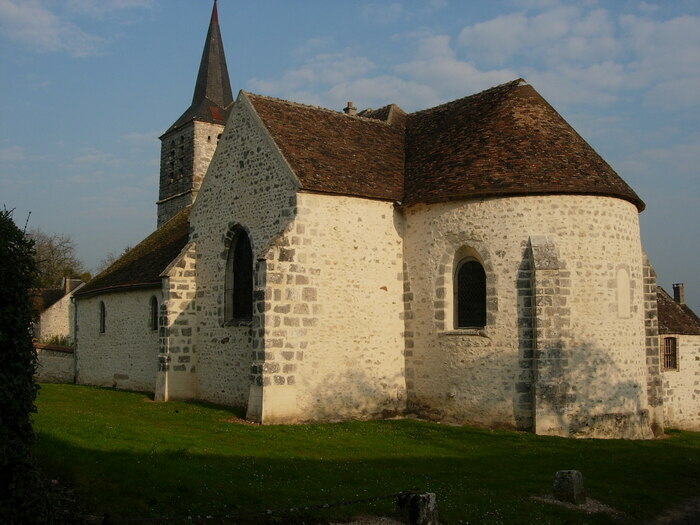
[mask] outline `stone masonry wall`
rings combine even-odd
[[[196,336],[197,340],[197,390],[199,399],[247,408],[251,392],[256,399],[258,418],[262,401],[262,380],[260,373],[265,357],[264,339],[259,334],[264,329],[262,317],[257,309],[251,323],[226,324],[224,317],[224,293],[226,260],[233,233],[241,227],[249,234],[255,260],[261,260],[292,220],[296,206],[295,194],[297,183],[287,164],[277,150],[245,96],[241,95],[234,106],[190,215],[191,239],[197,246]],[[259,302],[264,288],[264,261],[262,273],[257,271],[256,297]]]
[[[77,300],[77,332],[76,337],[77,383],[153,392],[155,388],[156,374],[158,367],[158,331],[150,328],[150,298],[155,295],[161,303],[160,289],[146,289],[111,293]],[[105,333],[100,333],[99,312],[100,301],[105,302],[106,318]]]
[[[194,149],[192,187],[196,195],[199,190],[206,173],[217,148],[224,126],[217,124],[195,121],[194,124]]]
[[[195,121],[189,123],[165,136],[161,137],[161,158],[158,211],[158,227],[164,223],[182,209],[194,201],[210,162],[216,149],[219,135],[223,131],[223,126],[204,122]]]
[[[40,382],[57,383],[72,383],[74,375],[74,353],[71,351],[60,351],[43,348],[37,348],[37,369],[36,380]]]
[[[296,220],[266,256],[267,271],[264,310],[265,360],[262,369],[265,422],[320,421],[384,417],[403,413],[405,406],[402,242],[403,222],[401,215],[390,202],[340,196],[299,193]]]
[[[180,211],[194,202],[194,194],[190,191],[187,192],[158,203],[158,218],[157,227],[161,226]]]
[[[159,368],[155,400],[196,399],[196,326],[197,317],[195,296],[196,292],[196,273],[195,244],[189,243],[163,273],[162,302],[160,306],[159,331]]]
[[[571,408],[572,391],[569,364],[572,360],[571,322],[569,302],[570,298],[570,275],[564,262],[560,260],[557,246],[552,237],[534,236],[529,239],[531,280],[530,285],[532,300],[529,309],[532,320],[532,389],[533,429],[537,434],[566,436],[571,432],[568,417]],[[522,288],[523,282],[519,281],[519,292]]]
[[[412,298],[406,321],[407,350],[406,369],[409,409],[433,417],[492,426],[532,429],[533,368],[533,297],[528,246],[530,236],[551,236],[569,273],[561,284],[571,291],[566,306],[570,315],[571,357],[567,363],[572,397],[567,400],[577,411],[567,413],[567,423],[584,436],[589,425],[614,431],[615,421],[642,420],[647,412],[646,358],[645,354],[642,258],[637,211],[633,205],[619,199],[589,196],[527,196],[415,206],[406,210],[405,252],[407,288]],[[482,331],[453,329],[452,275],[460,253],[476,253],[487,274],[487,325]]]
[[[678,366],[677,370],[662,370],[662,385],[665,425],[671,428],[700,432],[700,335],[685,335],[663,334],[659,338],[659,355],[663,356],[664,342],[665,337],[677,337]]]
[[[663,434],[664,420],[662,381],[660,368],[661,362],[658,350],[659,339],[658,324],[658,306],[656,273],[645,252],[643,257],[644,285],[645,333],[645,346],[647,369],[647,394],[653,433],[658,436]]]

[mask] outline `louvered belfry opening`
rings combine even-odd
[[[456,281],[457,287],[456,293],[457,309],[457,318],[456,320],[457,328],[483,328],[486,324],[486,277],[485,272],[481,264],[475,260],[464,260],[459,264]]]

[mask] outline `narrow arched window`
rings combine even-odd
[[[464,259],[458,264],[455,276],[455,328],[483,328],[486,324],[486,276],[482,265],[474,259]]]
[[[104,302],[101,301],[99,307],[99,332],[101,333],[105,333],[106,329],[106,310]]]
[[[252,250],[249,238],[245,231],[239,230],[228,252],[226,271],[225,302],[225,321],[246,320],[252,318],[253,310],[253,261]]]
[[[151,330],[157,330],[158,326],[159,310],[157,298],[153,295],[150,300],[150,320],[149,324]]]

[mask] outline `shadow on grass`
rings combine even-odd
[[[531,497],[549,492],[554,471],[565,468],[577,468],[586,474],[589,495],[627,513],[636,521],[657,512],[658,499],[680,489],[681,497],[699,486],[698,470],[688,467],[675,471],[675,482],[664,487],[658,478],[668,478],[666,470],[654,472],[654,465],[635,465],[641,456],[639,449],[628,458],[624,452],[634,443],[589,442],[589,447],[570,447],[567,440],[523,440],[518,434],[496,433],[491,436],[493,447],[460,456],[446,456],[438,449],[433,457],[416,456],[362,459],[320,459],[190,453],[186,446],[179,450],[141,452],[122,450],[107,452],[79,446],[40,432],[35,450],[44,469],[74,485],[87,506],[99,514],[108,514],[113,518],[171,518],[198,515],[239,515],[234,522],[323,522],[332,519],[347,519],[360,514],[391,515],[395,499],[317,510],[265,513],[266,509],[286,509],[387,495],[410,489],[437,493],[441,520],[446,523],[473,522],[513,523],[608,523],[613,519],[605,515],[588,516],[532,501]],[[487,432],[441,427],[446,444],[454,437],[489,439]],[[616,466],[616,451],[621,459]]]

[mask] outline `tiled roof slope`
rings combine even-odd
[[[631,201],[641,212],[645,205],[636,194],[613,170],[535,90],[521,78],[471,96],[408,115],[394,104],[374,110],[366,110],[355,116],[258,95],[246,94],[266,127],[306,190],[400,201],[404,204],[429,203],[466,198],[508,195],[546,194],[583,194],[612,196]]]
[[[437,202],[468,197],[514,194],[588,194],[614,196],[630,201],[641,211],[645,205],[636,194],[613,170],[534,89],[521,78],[471,96],[408,115],[406,130],[406,167],[404,204]]]
[[[74,296],[80,297],[132,288],[139,288],[158,287],[161,283],[160,275],[165,269],[176,257],[188,242],[189,226],[188,218],[190,207],[184,209],[163,225],[75,293]]]
[[[369,109],[364,110],[358,114],[361,117],[369,118],[386,122],[393,125],[401,126],[405,128],[405,124],[407,115],[400,107],[395,104],[391,104],[375,110]]]
[[[657,287],[658,322],[660,334],[700,335],[700,319],[687,305],[677,303],[662,287]]]
[[[268,97],[246,93],[255,110],[300,181],[304,190],[400,201],[403,194],[403,179],[404,135],[402,126],[389,124],[380,120],[347,115],[343,113]]]

